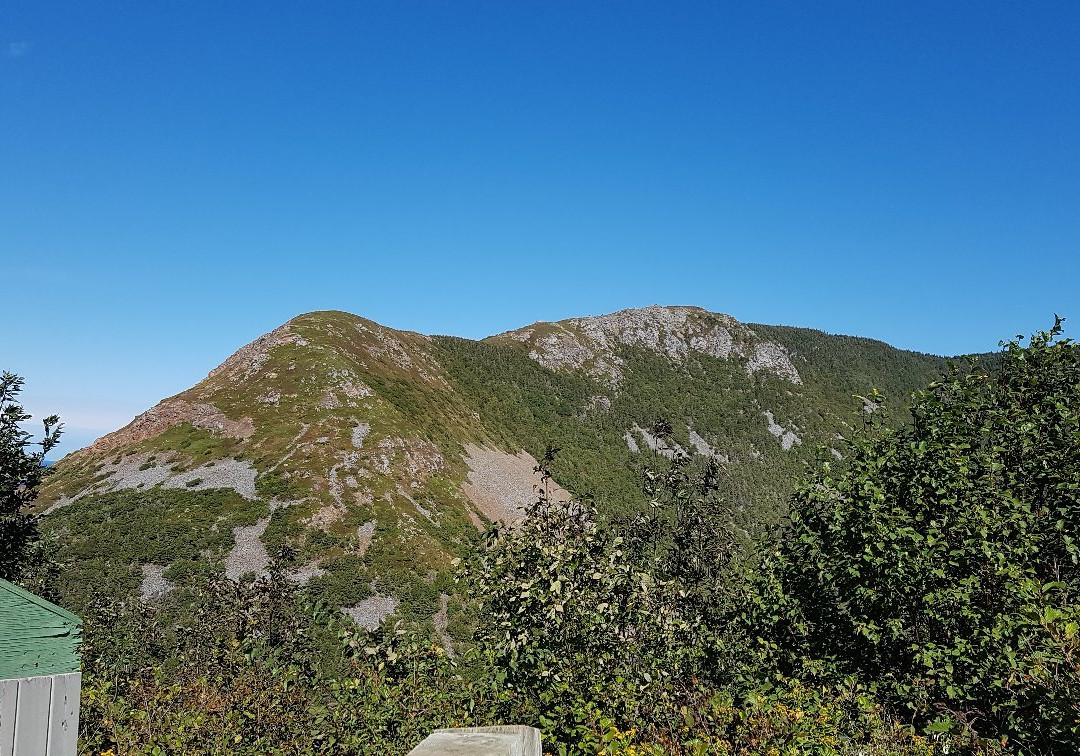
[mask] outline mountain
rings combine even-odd
[[[60,555],[68,564],[61,586],[67,606],[85,605],[92,589],[116,595],[157,596],[200,575],[257,571],[286,543],[298,551],[292,577],[368,626],[391,613],[454,635],[464,620],[452,581],[451,560],[474,547],[479,533],[495,520],[512,520],[535,494],[534,466],[550,444],[561,449],[554,462],[555,495],[592,498],[604,516],[620,516],[646,504],[640,486],[642,466],[679,451],[716,458],[724,467],[748,537],[765,530],[783,514],[786,497],[803,465],[821,453],[843,456],[843,438],[876,404],[856,397],[876,388],[899,403],[942,371],[943,359],[895,349],[880,342],[795,328],[751,325],[694,307],[652,307],[534,325],[479,341],[398,331],[341,311],[304,314],[243,347],[192,388],[162,401],[124,427],[59,462],[42,491],[46,531],[63,535]],[[661,419],[670,425],[670,444],[655,436],[655,423]]]

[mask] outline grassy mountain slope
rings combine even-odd
[[[117,595],[156,592],[206,574],[262,569],[267,553],[287,543],[299,551],[295,579],[368,623],[396,607],[396,615],[453,632],[458,616],[449,573],[451,559],[471,548],[480,529],[529,489],[529,461],[509,457],[523,449],[538,458],[549,444],[563,448],[555,463],[556,480],[577,495],[594,497],[604,514],[626,513],[641,505],[640,466],[654,457],[651,427],[658,418],[668,421],[678,447],[723,460],[734,493],[744,501],[748,532],[780,516],[795,475],[821,443],[842,454],[840,436],[856,421],[862,405],[852,397],[876,387],[899,400],[938,374],[943,361],[867,340],[783,327],[752,326],[696,308],[653,308],[533,326],[479,342],[396,331],[342,312],[304,314],[244,347],[193,388],[163,401],[124,428],[59,462],[40,499],[50,510],[45,529],[63,536],[61,556],[71,564],[61,586],[72,607],[87,601],[91,587]],[[476,444],[502,450],[501,466],[484,468]],[[487,480],[487,505],[475,492]]]

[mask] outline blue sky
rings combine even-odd
[[[946,354],[994,349],[999,339],[1049,326],[1055,311],[1080,321],[1080,3],[1074,2],[517,2],[62,2],[7,0],[0,8],[0,254],[5,292],[0,367],[26,376],[25,403],[34,413],[59,412],[69,425],[68,451],[200,379],[236,348],[303,311],[345,309],[396,328],[479,337],[533,322],[652,304],[695,304],[748,321],[798,325],[879,338],[901,347]]]

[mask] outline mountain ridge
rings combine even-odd
[[[47,528],[78,534],[68,549],[77,566],[66,581],[74,606],[86,599],[89,575],[100,571],[117,594],[137,593],[145,572],[179,584],[197,573],[260,571],[273,551],[287,544],[298,552],[297,579],[338,606],[374,622],[362,607],[367,600],[416,622],[427,622],[448,604],[451,625],[456,615],[450,566],[495,519],[513,519],[535,493],[533,468],[548,446],[563,447],[552,466],[560,495],[591,497],[606,516],[622,516],[644,505],[639,468],[675,451],[711,457],[723,465],[746,512],[744,531],[764,531],[783,514],[783,501],[797,472],[823,443],[837,456],[861,409],[850,397],[876,387],[901,395],[925,384],[944,364],[939,358],[896,350],[883,343],[778,326],[752,326],[699,307],[651,307],[524,327],[478,340],[399,331],[342,311],[304,313],[239,348],[196,385],[158,403],[125,426],[61,460],[41,492]],[[671,425],[671,436],[661,443],[652,427],[661,417]]]

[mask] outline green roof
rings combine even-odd
[[[5,580],[0,579],[0,679],[6,679],[76,672],[79,668],[78,650],[81,619],[70,612]]]

